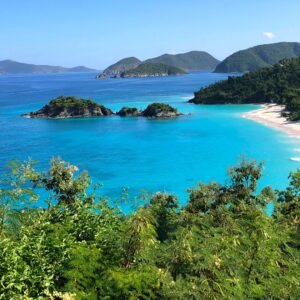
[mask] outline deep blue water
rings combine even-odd
[[[93,72],[83,74],[64,74],[13,76],[0,76],[0,171],[3,171],[5,163],[11,159],[25,160],[29,157],[39,162],[39,168],[44,170],[48,169],[50,157],[59,156],[91,174],[93,181],[103,183],[102,194],[115,198],[119,197],[123,187],[129,188],[129,196],[135,196],[143,190],[172,192],[179,196],[182,204],[187,198],[186,189],[196,185],[198,181],[225,181],[227,168],[237,163],[242,155],[265,162],[264,176],[260,186],[271,185],[276,188],[285,188],[288,174],[300,165],[296,162],[290,161],[290,157],[297,156],[295,149],[300,147],[294,140],[285,134],[241,117],[244,112],[258,108],[252,105],[199,106],[185,103],[199,87],[227,78],[226,74],[196,73],[178,77],[131,79],[117,79],[95,80]],[[169,120],[151,120],[140,118],[128,118],[112,117],[93,119],[40,120],[21,118],[20,114],[38,109],[54,97],[61,95],[73,95],[91,98],[115,111],[125,105],[143,108],[153,101],[170,103],[180,111],[191,115]]]

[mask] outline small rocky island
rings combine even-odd
[[[142,116],[149,118],[169,118],[181,116],[184,114],[178,112],[176,108],[174,108],[168,104],[160,103],[154,103],[149,105],[148,105],[146,109],[142,112]]]
[[[91,100],[79,98],[72,96],[61,96],[52,100],[38,111],[27,113],[23,115],[24,117],[35,118],[50,118],[54,119],[63,118],[71,118],[90,117],[109,116],[114,114],[113,111]]]
[[[170,118],[183,115],[174,108],[167,104],[161,103],[153,103],[147,106],[146,110],[139,110],[136,108],[128,107],[124,107],[116,113],[102,105],[99,104],[92,100],[79,98],[72,96],[61,96],[52,100],[38,111],[23,114],[22,116],[29,118],[47,118],[52,119],[75,118],[101,117],[106,116],[117,115],[123,117],[134,117],[157,118]]]
[[[177,109],[176,109],[171,106],[167,104],[161,103],[153,103],[149,105],[148,105],[146,109],[144,110],[140,110],[140,111],[136,108],[124,107],[116,114],[122,117],[137,116],[139,116],[149,118],[168,118],[177,117],[183,115],[183,114],[178,112]]]

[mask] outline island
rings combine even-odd
[[[136,108],[123,107],[118,113],[117,111],[117,115],[124,117],[135,116],[139,116],[149,118],[171,118],[181,116],[184,114],[178,112],[176,108],[174,108],[168,104],[162,103],[153,103],[149,105],[148,105],[146,109],[144,110],[140,110],[140,111]]]
[[[22,114],[23,117],[32,118],[62,119],[67,118],[79,118],[100,117],[116,115],[123,117],[134,117],[157,118],[171,118],[183,115],[183,114],[178,112],[177,109],[167,104],[161,103],[153,103],[147,106],[146,110],[138,110],[137,108],[127,107],[123,107],[119,112],[115,113],[110,109],[89,99],[78,98],[73,96],[61,96],[52,100],[42,108],[34,112]]]
[[[174,108],[168,104],[162,103],[153,103],[147,106],[147,107],[142,113],[143,116],[149,118],[169,118],[181,116],[184,114],[178,112],[176,108]]]
[[[112,110],[109,109],[104,106],[99,104],[94,101],[87,99],[78,98],[73,96],[61,96],[52,100],[38,111],[28,113],[21,115],[29,118],[49,118],[53,119],[72,118],[92,117],[109,116],[114,114]]]
[[[111,65],[105,69],[102,73],[96,76],[97,79],[114,78],[121,78],[123,74],[130,70],[130,74],[133,69],[134,69],[143,64],[155,64],[166,65],[170,67],[174,67],[179,69],[183,70],[187,72],[194,71],[204,71],[209,72],[213,71],[220,62],[220,61],[208,53],[204,51],[188,51],[190,52],[175,54],[164,54],[157,57],[147,59],[142,61],[135,57],[130,57],[124,58]],[[165,74],[166,77],[166,72],[162,72]]]

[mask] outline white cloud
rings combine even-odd
[[[275,34],[271,32],[263,32],[263,34],[266,38],[271,39],[275,38]]]

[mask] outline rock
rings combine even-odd
[[[103,73],[102,73],[98,75],[97,74],[96,79],[105,79],[110,77],[107,75],[108,74]]]
[[[117,115],[121,116],[122,117],[137,116],[141,116],[141,111],[140,111],[136,108],[127,107],[123,107],[118,113],[117,111]]]

